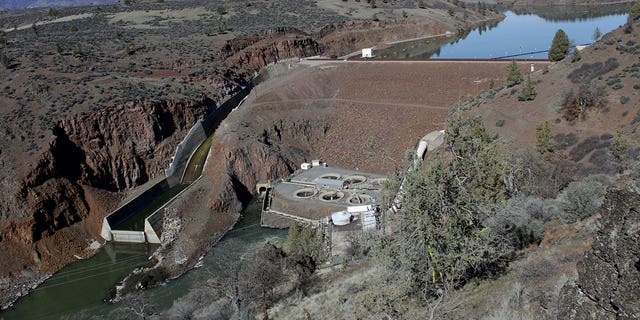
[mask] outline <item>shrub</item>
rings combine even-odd
[[[566,94],[564,101],[562,105],[563,117],[566,121],[573,121],[586,118],[586,114],[588,110],[596,108],[597,109],[603,109],[606,105],[605,92],[603,88],[599,87],[592,89],[584,84],[576,95],[573,90]]]
[[[564,223],[572,223],[581,220],[594,214],[599,210],[603,202],[606,188],[610,183],[610,178],[605,175],[592,175],[586,177],[581,180],[570,183],[560,194],[557,199],[560,203],[561,210],[559,213],[560,220]]]
[[[623,95],[623,96],[620,97],[620,102],[621,104],[625,104],[629,101],[629,97]]]
[[[614,137],[613,142],[610,148],[610,152],[613,158],[617,161],[621,163],[625,161],[627,157],[628,143],[624,136],[624,132],[622,129],[618,129]]]
[[[327,257],[323,244],[323,235],[318,229],[310,225],[301,225],[296,223],[290,226],[288,235],[286,248],[287,254],[309,256],[313,258],[315,263],[319,263],[325,261]]]
[[[499,119],[496,123],[496,127],[503,127],[505,123],[505,120],[501,119],[500,121]]]
[[[536,197],[512,198],[501,208],[495,216],[488,219],[485,223],[496,235],[504,238],[516,249],[521,249],[532,243],[540,240],[545,233],[544,222],[549,221],[559,214],[559,203],[555,200],[544,200]]]

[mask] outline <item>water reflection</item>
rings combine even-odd
[[[578,18],[584,15],[578,12],[578,17],[568,20],[551,21],[532,14],[517,14],[510,11],[505,12],[506,18],[502,21],[483,24],[474,30],[462,34],[457,38],[450,38],[442,37],[425,39],[395,44],[385,49],[376,51],[376,56],[384,58],[496,58],[518,55],[522,58],[547,58],[547,53],[543,51],[548,49],[555,33],[559,29],[563,29],[574,44],[587,44],[592,42],[592,36],[596,28],[605,33],[613,30],[626,22],[626,14],[615,14],[591,18]]]

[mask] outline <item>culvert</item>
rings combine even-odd
[[[294,196],[300,198],[309,198],[314,196],[317,194],[317,190],[314,188],[305,188],[297,190],[294,192]]]
[[[346,200],[350,204],[356,205],[365,204],[371,203],[373,199],[372,198],[371,196],[364,194],[355,194],[353,195]]]
[[[328,174],[324,174],[319,177],[321,179],[326,179],[339,180],[341,177],[341,175],[336,173],[326,173]]]
[[[359,175],[352,175],[354,176],[349,176],[344,179],[346,181],[351,185],[361,184],[362,183],[366,182],[367,178],[363,176]]]
[[[339,191],[330,191],[322,193],[319,197],[321,201],[337,201],[343,198],[344,198],[345,194],[343,192]]]

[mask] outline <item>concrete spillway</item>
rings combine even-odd
[[[183,192],[192,183],[201,176],[210,148],[215,130],[231,111],[238,106],[249,93],[254,85],[250,83],[221,105],[211,111],[194,125],[185,138],[178,147],[170,167],[166,171],[166,177],[153,185],[120,207],[104,218],[101,235],[104,239],[115,242],[160,243],[160,238],[162,226],[163,209]]]

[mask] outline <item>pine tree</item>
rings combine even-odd
[[[553,144],[553,139],[551,135],[550,125],[548,121],[544,121],[546,122],[540,124],[536,126],[536,143],[535,147],[536,151],[543,155],[554,151]]]
[[[518,96],[518,100],[521,101],[527,101],[534,100],[537,94],[537,93],[529,75],[527,75],[527,80],[524,86],[521,90]]]
[[[512,87],[516,85],[521,83],[523,81],[523,77],[521,72],[514,58],[512,61],[507,67],[506,74],[506,83],[507,87]]]
[[[572,64],[573,63],[577,62],[581,60],[581,56],[580,52],[576,47],[573,51],[571,59]]]
[[[555,35],[549,50],[548,56],[550,61],[560,61],[568,54],[570,43],[569,39],[565,32],[559,28]]]

